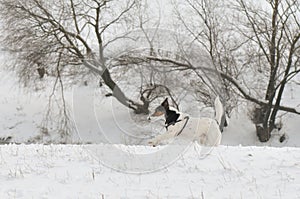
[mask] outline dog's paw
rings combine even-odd
[[[158,143],[157,142],[155,139],[150,140],[148,141],[148,145],[155,147],[156,147]]]

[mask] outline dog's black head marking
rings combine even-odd
[[[172,124],[175,124],[177,122],[180,115],[181,114],[176,113],[176,111],[170,110],[169,107],[168,99],[167,97],[161,105],[164,107],[165,111],[165,116],[166,122],[164,123],[168,126]]]
[[[164,110],[169,110],[169,107],[168,98],[166,98],[161,105],[162,106],[166,109]]]
[[[176,113],[175,111],[169,110],[166,112],[166,120],[165,124],[168,125],[175,124],[177,122],[180,115],[181,114]]]

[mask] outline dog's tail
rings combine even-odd
[[[221,101],[220,100],[219,96],[217,96],[214,103],[215,109],[215,119],[217,122],[222,133],[224,127],[228,126],[227,125],[227,123],[224,107]]]

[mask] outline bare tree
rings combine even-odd
[[[249,101],[254,103],[258,107],[254,112],[255,123],[259,140],[263,142],[268,141],[272,131],[276,126],[275,122],[278,111],[283,111],[300,114],[300,112],[293,108],[280,105],[285,86],[299,71],[299,62],[300,30],[299,21],[300,14],[299,2],[295,0],[283,0],[265,1],[266,5],[268,9],[263,9],[249,1],[243,0],[235,0],[236,4],[220,0],[215,2],[204,0],[198,1],[190,0],[186,0],[182,7],[176,7],[176,13],[180,21],[175,24],[182,24],[186,34],[191,38],[189,48],[194,42],[207,52],[214,67],[210,67],[201,61],[193,61],[193,57],[201,56],[201,50],[194,50],[186,51],[186,47],[179,46],[182,53],[183,60],[177,60],[169,57],[147,56],[143,59],[172,64],[174,69],[179,71],[194,70],[200,79],[207,73],[212,72],[220,74],[228,97],[234,99],[232,95],[237,94]],[[182,11],[187,8],[187,13]],[[259,83],[261,87],[256,87]],[[260,98],[264,95],[264,99]]]
[[[4,0],[0,0],[1,8],[0,14],[4,25],[5,36],[3,40],[5,45],[11,50],[17,53],[18,61],[15,69],[19,72],[21,79],[26,81],[31,79],[37,68],[45,68],[47,72],[58,63],[61,70],[61,76],[63,71],[71,71],[76,74],[76,69],[81,72],[81,65],[100,76],[105,84],[112,91],[112,95],[117,98],[120,103],[132,109],[137,113],[148,113],[148,105],[143,102],[138,102],[128,98],[117,83],[113,80],[110,69],[111,50],[109,46],[118,40],[126,38],[127,33],[120,35],[121,30],[128,30],[132,24],[129,13],[135,7],[135,0],[127,0],[122,2],[109,0],[78,0],[56,1],[30,0],[26,1]]]
[[[282,0],[266,1],[262,2],[268,7],[264,9],[251,1],[243,0],[236,0],[236,4],[220,0],[212,2],[205,0],[198,1],[190,0],[186,0],[186,3],[190,9],[194,18],[199,23],[189,23],[188,17],[183,15],[178,8],[176,9],[179,20],[193,39],[196,42],[206,50],[210,56],[213,64],[219,72],[224,81],[225,90],[230,99],[235,91],[247,100],[254,102],[257,106],[253,116],[256,127],[259,140],[263,142],[268,141],[271,135],[272,130],[276,127],[275,123],[277,114],[279,110],[300,114],[299,112],[292,108],[281,106],[281,101],[285,86],[299,71],[299,56],[297,56],[300,46],[300,10],[299,1],[295,0]],[[263,85],[259,90],[250,84],[254,82],[259,82]],[[260,100],[262,92],[265,92],[264,96],[265,100]],[[245,83],[243,87],[240,82]],[[191,68],[197,68],[197,65]]]
[[[114,64],[114,68],[117,68],[136,77],[140,77],[139,96],[144,105],[150,106],[148,105],[159,98],[164,98],[168,95],[178,110],[180,101],[177,97],[182,92],[173,92],[174,85],[179,81],[175,81],[176,77],[171,72],[167,65],[149,60],[148,61],[143,59],[144,55],[155,56],[161,56],[164,54],[171,54],[175,53],[171,49],[167,50],[172,45],[168,38],[173,32],[161,28],[161,6],[159,1],[148,3],[151,1],[146,0],[138,2],[136,7],[137,9],[136,16],[137,14],[137,29],[130,34],[131,37],[135,37],[138,44],[138,46],[120,54],[115,60]],[[178,90],[178,86],[176,91],[182,89],[182,84]],[[124,46],[131,46],[130,42]]]
[[[212,89],[215,89],[216,95],[220,95],[222,97],[224,104],[226,101],[226,111],[228,115],[233,108],[237,106],[238,100],[235,94],[237,90],[232,87],[230,82],[221,76],[218,76],[218,71],[225,75],[232,78],[237,79],[243,69],[237,67],[234,56],[235,57],[240,44],[234,40],[235,34],[231,27],[227,24],[230,19],[230,15],[225,14],[228,5],[227,1],[193,0],[186,0],[175,5],[175,13],[177,17],[177,24],[182,24],[178,27],[184,31],[186,35],[190,38],[190,43],[186,49],[188,49],[192,46],[198,46],[196,52],[193,52],[192,56],[190,50],[184,50],[184,48],[180,47],[183,51],[182,56],[192,65],[191,69],[201,71],[201,76],[197,71],[200,80],[200,84],[203,83],[202,76],[208,73],[214,73]],[[201,92],[201,95],[207,95],[210,93],[202,91],[204,89],[200,87],[196,92]],[[212,70],[206,71],[201,70],[201,67],[215,69],[214,72]],[[198,60],[193,63],[191,57],[198,57]]]
[[[298,0],[280,0],[266,1],[264,2],[269,10],[252,5],[250,1],[242,0],[237,0],[237,9],[242,13],[245,18],[245,23],[240,25],[244,27],[238,27],[239,31],[243,38],[248,41],[247,43],[252,49],[257,49],[251,53],[252,62],[251,66],[263,70],[263,75],[267,86],[265,90],[264,88],[266,104],[257,104],[259,105],[254,114],[258,138],[263,142],[268,141],[271,135],[272,130],[277,127],[275,123],[277,114],[280,109],[281,100],[286,85],[299,71],[300,67],[299,63],[300,59],[297,53],[300,48],[300,5]]]

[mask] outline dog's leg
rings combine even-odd
[[[175,133],[173,132],[166,132],[165,134],[159,135],[154,138],[150,140],[149,140],[148,144],[155,147],[156,146],[160,144],[161,142],[165,141],[170,140],[170,139],[175,137]]]

